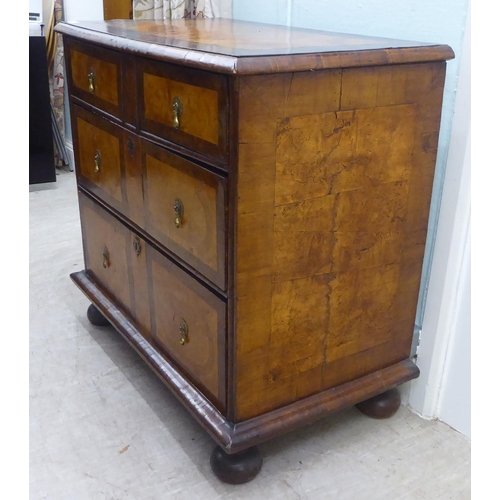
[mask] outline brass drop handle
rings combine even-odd
[[[189,342],[188,335],[188,326],[186,321],[182,318],[181,317],[179,329],[180,335],[180,345],[184,345]]]
[[[176,227],[179,228],[182,226],[182,218],[184,214],[184,209],[183,204],[181,200],[177,198],[174,203],[173,208],[174,208],[175,220],[174,222]]]
[[[95,172],[98,173],[100,172],[102,163],[102,159],[101,154],[99,150],[97,150],[95,151],[94,160],[94,168]]]
[[[137,236],[135,236],[133,242],[133,247],[137,257],[138,256],[139,256],[142,250],[141,242],[139,237]]]
[[[179,119],[182,114],[183,110],[182,102],[181,101],[179,97],[175,97],[173,101],[173,108],[174,120],[173,125],[175,129],[179,129],[180,125]]]
[[[92,94],[93,93],[95,92],[95,74],[93,69],[90,69],[89,73],[88,74],[88,78],[89,90]]]
[[[102,257],[103,255],[103,266],[105,269],[110,267],[110,258],[109,249],[108,251],[107,247],[104,247]]]

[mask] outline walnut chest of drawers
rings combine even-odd
[[[216,441],[211,467],[224,482],[245,482],[256,475],[261,466],[258,444],[352,404],[371,417],[389,417],[401,404],[396,386],[418,376],[418,369],[409,358],[419,289],[438,140],[446,60],[454,57],[450,47],[216,19],[200,20],[63,23],[56,28],[64,37],[85,262],[85,269],[70,276],[91,301],[87,317],[95,324],[113,324]]]

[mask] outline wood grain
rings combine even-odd
[[[184,260],[196,268],[224,290],[225,286],[225,184],[224,179],[192,163],[147,142],[142,140],[141,144],[146,214],[146,229],[151,236],[173,251]],[[174,205],[178,198],[183,204],[183,214],[180,227],[176,227]]]
[[[297,90],[301,80],[296,80],[293,98],[288,74],[243,78],[240,85],[240,106],[236,278],[236,346],[235,377],[236,421],[250,418],[397,363],[409,355],[419,285],[427,219],[435,157],[430,150],[425,162],[419,159],[427,143],[427,132],[439,128],[439,119],[421,111],[439,104],[444,66],[430,65],[346,70],[325,75],[314,91]],[[318,95],[331,95],[322,108]],[[270,101],[273,105],[263,108],[259,103]],[[250,124],[263,123],[262,130]],[[362,84],[365,77],[374,85]]]
[[[214,74],[171,65],[161,64],[141,58],[138,63],[137,74],[139,114],[139,128],[167,141],[174,142],[218,159],[227,159],[227,129],[228,125],[227,92],[227,83],[225,77]],[[174,128],[173,98],[178,98],[182,104],[182,112],[179,118],[179,128]]]
[[[125,126],[135,132],[137,131],[138,115],[138,98],[136,90],[137,88],[137,59],[134,55],[123,53],[121,56],[122,65],[121,66],[122,71],[121,78],[121,87],[120,91],[121,95],[126,95],[126,99],[122,100],[122,119]]]
[[[71,94],[119,118],[122,114],[121,83],[121,55],[117,52],[101,48],[75,40],[71,39],[65,41],[66,65]],[[94,77],[94,92],[89,91],[89,74],[92,70]]]
[[[133,13],[132,0],[103,0],[103,6],[104,20],[123,19],[133,19]]]
[[[74,144],[76,172],[80,182],[100,196],[108,203],[115,204],[121,208],[126,205],[126,194],[123,188],[123,141],[121,129],[103,119],[74,105],[73,110],[75,129],[75,137]],[[97,151],[100,155],[100,167],[96,172],[95,159]]]
[[[221,73],[242,75],[305,71],[314,71],[333,68],[374,66],[446,60],[453,58],[454,54],[450,47],[443,45],[336,33],[255,23],[229,19],[180,19],[159,21],[131,21],[85,22],[77,24],[59,23],[56,32],[81,38],[91,42],[152,58]]]
[[[173,106],[174,98],[178,97],[182,103],[183,109],[182,114],[179,118],[179,130],[214,144],[218,144],[218,97],[216,91],[195,86],[146,73],[144,73],[144,119],[158,122],[173,128],[174,117]]]
[[[133,311],[133,300],[131,296],[131,278],[128,263],[128,253],[130,238],[130,233],[125,227],[121,225],[107,212],[84,195],[80,194],[79,201],[83,240],[83,246],[86,272],[96,280],[111,299],[129,312]],[[108,254],[106,266],[104,266],[104,253]]]
[[[188,380],[175,364],[165,357],[141,335],[129,316],[108,299],[94,279],[81,270],[70,275],[73,281],[138,353],[214,440],[228,453],[236,453],[263,442],[311,423],[331,413],[357,404],[418,376],[420,370],[408,359],[341,386],[327,390],[256,418],[237,424],[227,420],[193,383]]]
[[[150,296],[152,324],[152,336],[155,342],[166,355],[174,360],[187,374],[215,403],[222,410],[225,406],[225,304],[202,286],[183,272],[168,259],[147,246],[150,286]],[[188,329],[186,343],[180,344],[180,324],[183,319]]]
[[[102,314],[117,328],[218,443],[224,454],[235,454],[340,409],[369,399],[419,375],[409,359],[436,159],[446,60],[454,55],[449,47],[221,20],[137,22],[123,21],[59,25],[58,32],[65,32],[86,270],[71,276]],[[90,63],[112,82],[106,94],[89,93],[87,72]],[[110,176],[95,177],[93,155],[100,146]],[[177,96],[184,103],[179,129],[173,127],[172,99]],[[185,210],[176,228],[174,201],[181,199]],[[181,318],[188,324],[188,342],[180,343]]]
[[[131,294],[133,299],[134,309],[133,314],[134,320],[142,334],[148,341],[152,342],[151,327],[151,315],[150,304],[151,302],[149,284],[151,278],[148,275],[147,261],[146,257],[147,251],[147,242],[135,233],[131,233],[127,244],[129,245],[128,258],[128,266],[132,279]]]
[[[124,130],[122,134],[122,149],[123,147],[125,189],[127,200],[127,206],[125,210],[122,209],[122,213],[141,228],[145,227],[144,187],[143,180],[141,141],[138,136],[130,132]]]
[[[144,228],[145,222],[143,187],[143,175],[141,159],[141,144],[137,135],[73,103],[71,110],[73,129],[73,143],[75,154],[75,165],[79,185],[92,193],[110,207],[129,219],[140,228]],[[98,172],[96,172],[94,158],[97,150],[101,156],[101,164]]]

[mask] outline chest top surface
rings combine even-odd
[[[317,69],[444,60],[453,58],[454,54],[450,47],[444,45],[305,29],[220,18],[210,19],[145,20],[141,21],[122,20],[61,23],[55,28],[58,32],[125,51],[137,53],[159,59],[183,61],[187,65],[205,67],[222,73],[271,73]]]

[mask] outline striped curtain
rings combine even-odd
[[[146,19],[168,19],[189,18],[193,19],[200,18],[227,17],[231,17],[231,0],[133,0],[133,18],[137,20]]]
[[[67,164],[66,153],[64,143],[65,134],[64,111],[64,89],[65,85],[64,72],[64,56],[62,39],[62,35],[54,33],[54,26],[63,19],[63,0],[54,0],[52,15],[47,27],[46,36],[50,95],[55,125],[54,135],[55,139],[55,162],[56,166],[62,166]]]

